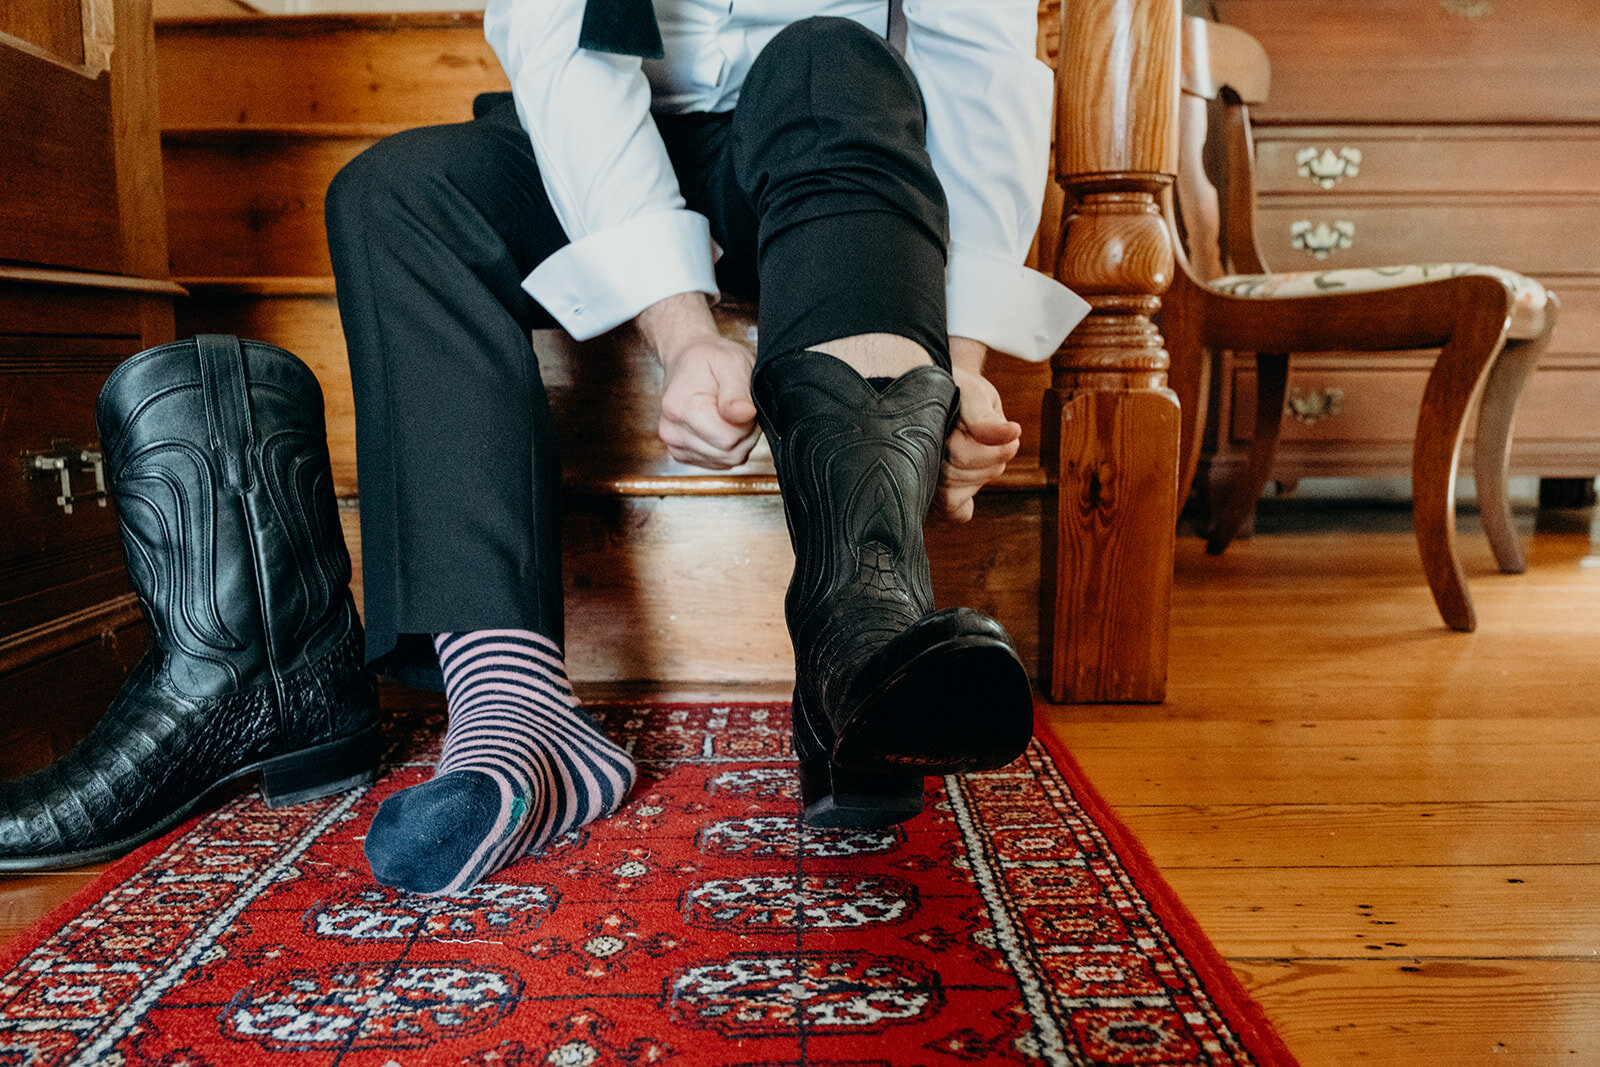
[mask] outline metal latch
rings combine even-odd
[[[108,506],[103,457],[101,451],[77,448],[65,442],[57,442],[49,453],[23,453],[22,458],[25,472],[32,476],[58,474],[60,482],[60,494],[54,499],[67,515],[73,513],[75,503],[93,500],[102,508]],[[91,491],[74,492],[71,479],[75,471],[80,474],[92,472],[96,487]]]

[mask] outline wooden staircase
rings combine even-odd
[[[172,272],[190,294],[177,308],[178,335],[224,331],[280,344],[306,360],[323,384],[337,493],[353,506],[357,501],[352,398],[323,225],[323,196],[336,170],[375,140],[400,129],[469,118],[473,95],[509,87],[472,14],[183,19],[157,23],[157,45]],[[781,599],[792,561],[770,458],[762,451],[738,471],[712,474],[672,462],[654,435],[659,371],[627,328],[580,346],[554,331],[533,338],[562,435],[568,497],[564,530],[569,653],[573,677],[588,681],[773,682],[793,673]],[[939,602],[982,607],[1008,626],[1031,669],[1038,659],[1042,473],[1039,463],[1040,398],[1049,383],[1049,368],[995,355],[989,364],[1010,416],[1025,425],[1024,448],[1003,481],[980,496],[977,519],[960,527],[935,519],[928,536]],[[748,321],[738,308],[724,308],[718,318],[729,335],[741,336]],[[356,524],[346,525],[359,560]]]

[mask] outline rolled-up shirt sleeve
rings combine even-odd
[[[520,121],[528,133],[549,200],[571,243],[545,259],[523,280],[523,286],[575,339],[586,339],[621,324],[660,299],[681,292],[699,291],[717,297],[709,224],[703,215],[687,210],[665,148],[650,113],[651,92],[638,58],[588,51],[577,46],[585,0],[488,0],[484,15],[485,35],[511,82]]]
[[[947,277],[948,326],[950,334],[971,337],[996,350],[1033,361],[1048,359],[1090,308],[1087,303],[1052,278],[1023,266],[1039,220],[1047,175],[1053,78],[1048,67],[1036,59],[1037,0],[905,0],[906,58],[918,78],[927,109],[928,149],[949,205],[951,243]]]

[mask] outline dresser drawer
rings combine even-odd
[[[1408,444],[1412,442],[1432,354],[1378,357],[1353,353],[1302,357],[1290,365],[1289,408],[1328,414],[1285,415],[1279,435],[1283,443],[1387,443]],[[1578,442],[1593,439],[1600,427],[1600,361],[1564,359],[1543,363],[1528,384],[1519,407],[1513,440],[1518,444]],[[1247,445],[1254,437],[1256,375],[1252,366],[1244,364],[1233,367],[1230,436],[1234,446]],[[1468,438],[1472,438],[1472,423],[1469,419]]]
[[[1325,195],[1262,197],[1257,214],[1257,240],[1271,270],[1294,271],[1434,262],[1473,262],[1502,266],[1534,276],[1600,273],[1600,198],[1540,194],[1511,199],[1393,195],[1357,196]]]
[[[1380,123],[1593,121],[1600,112],[1600,16],[1592,0],[1213,0],[1219,19],[1250,32],[1263,44],[1274,66],[1269,100],[1256,111],[1258,119],[1276,122],[1376,122]]]
[[[1354,196],[1372,194],[1472,195],[1517,198],[1533,193],[1600,196],[1600,129],[1589,127],[1440,127],[1264,126],[1256,129],[1257,191],[1264,196],[1329,194]]]

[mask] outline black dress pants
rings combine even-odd
[[[367,659],[375,668],[408,683],[440,687],[430,634],[487,628],[526,628],[562,642],[558,458],[555,431],[528,332],[557,325],[519,284],[541,261],[569,242],[544,192],[530,143],[507,93],[477,100],[472,122],[406,131],[380,141],[340,171],[327,193],[328,234],[356,401]],[[759,359],[859,333],[884,332],[910,337],[948,368],[944,282],[947,235],[945,199],[926,152],[922,101],[909,67],[882,39],[848,19],[812,18],[789,26],[756,58],[733,112],[657,118],[688,206],[705,214],[724,255],[717,265],[718,284],[727,292],[759,300]]]

